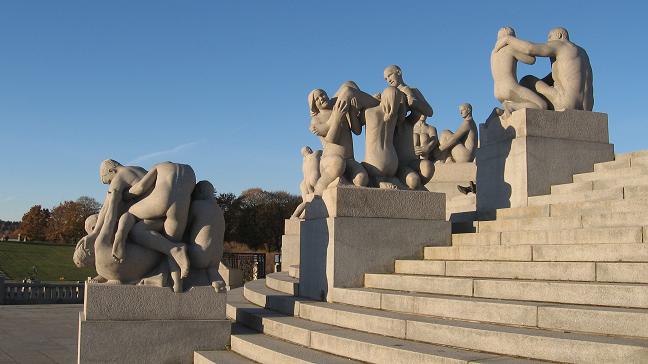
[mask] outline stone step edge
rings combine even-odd
[[[299,280],[296,278],[290,276],[288,272],[276,272],[267,274],[265,278],[266,286],[274,290],[297,296],[299,295]]]
[[[616,335],[631,338],[648,339],[648,329],[645,336],[633,335],[634,330],[617,330],[613,333],[609,331],[586,331],[580,330],[570,322],[566,325],[546,325],[540,323],[546,319],[540,317],[540,311],[544,309],[563,311],[568,314],[578,311],[589,313],[596,312],[611,318],[617,313],[625,313],[645,316],[648,322],[648,309],[642,308],[621,308],[605,306],[552,303],[536,301],[514,300],[449,295],[445,294],[421,293],[385,289],[361,287],[363,288],[334,288],[331,296],[333,302],[355,306],[403,313],[467,321],[497,324],[511,326],[535,328],[549,330],[564,330],[586,334],[601,335]],[[446,301],[448,305],[455,306],[468,302],[481,312],[486,312],[490,310],[496,310],[495,305],[511,307],[506,309],[508,313],[517,306],[526,308],[535,309],[535,321],[533,325],[521,324],[519,320],[510,320],[506,323],[503,319],[486,321],[482,315],[482,319],[468,318],[466,314],[440,316],[430,315],[415,311],[413,304],[411,309],[397,309],[395,302],[402,306],[409,306],[403,303],[407,298],[430,299],[437,301]],[[398,296],[400,297],[391,301],[384,296],[391,297]],[[609,319],[600,319],[604,321]]]
[[[611,280],[603,275],[601,278],[599,270],[607,268],[611,265],[644,265],[648,269],[648,262],[620,262],[616,261],[612,262],[592,261],[594,262],[574,261],[566,261],[562,262],[548,261],[521,261],[507,260],[503,261],[483,260],[438,259],[396,259],[395,264],[395,268],[393,274],[400,274],[420,276],[437,276],[446,277],[475,278],[477,279],[486,278],[518,279],[529,280],[571,282],[589,282],[612,283],[631,283],[648,284],[648,281],[642,282],[623,280]],[[537,265],[543,265],[570,264],[570,263],[583,265],[588,264],[593,265],[594,270],[593,275],[593,279],[589,280],[561,279],[526,278],[498,277],[475,275],[468,275],[448,274],[447,262],[456,263],[464,262],[469,263],[495,263],[505,266],[511,264],[527,263]],[[423,262],[433,264],[443,263],[443,274],[416,273],[408,272],[398,272],[398,262]]]
[[[380,318],[376,327],[382,327],[381,323],[397,320],[402,320],[405,326],[403,333],[396,335],[391,331],[395,330],[388,324],[386,330],[366,331],[359,327],[335,326],[340,324],[337,319],[334,326],[352,330],[360,330],[364,332],[403,339],[412,339],[410,335],[422,340],[437,340],[437,342],[428,342],[433,345],[440,345],[474,351],[485,351],[470,345],[482,345],[462,339],[462,331],[471,330],[479,332],[480,337],[489,336],[497,342],[508,341],[500,335],[520,336],[525,338],[524,343],[528,340],[543,341],[548,350],[556,345],[579,346],[614,348],[622,347],[627,351],[633,352],[640,350],[648,356],[648,341],[635,339],[619,338],[602,335],[568,333],[557,330],[552,330],[528,328],[446,319],[396,313],[389,315],[387,311],[371,309],[366,309],[370,316]],[[421,326],[443,331],[445,338],[448,342],[438,342],[444,340],[435,335],[423,335],[416,332],[417,325],[421,330]],[[558,350],[558,353],[547,354],[543,353],[537,355],[549,355],[544,357],[530,357],[535,359],[563,361],[560,352],[565,350]],[[330,322],[313,321],[313,319],[320,320],[324,319],[325,315],[311,314],[308,321],[331,325]],[[313,303],[304,303],[304,307],[300,308],[300,313],[317,306]],[[522,349],[517,348],[515,353],[501,353],[505,355],[520,355],[530,348]],[[453,341],[463,341],[463,344],[448,344]],[[344,306],[352,306],[338,304],[336,313]],[[318,303],[322,305],[332,306],[336,304]],[[414,334],[408,328],[414,325]],[[329,307],[324,307],[319,309],[336,309]],[[349,322],[357,322],[353,319]],[[548,344],[547,340],[553,341]],[[267,324],[261,325],[265,328]],[[359,325],[364,326],[365,322]],[[305,314],[301,313],[300,317]]]
[[[196,364],[251,364],[258,363],[240,354],[230,350],[210,351],[200,350],[202,351],[194,351],[193,363]]]
[[[422,351],[416,349],[426,348],[428,352],[438,351],[438,353],[427,354],[426,359],[433,357],[454,361],[458,355],[470,356],[474,359],[459,361],[467,363],[480,362],[480,360],[516,359],[515,363],[532,363],[524,358],[490,353],[482,351],[470,350],[444,345],[393,337],[345,328],[338,326],[307,320],[297,316],[293,317],[282,315],[278,315],[269,310],[260,311],[258,306],[252,304],[246,305],[239,302],[228,302],[228,311],[237,310],[237,317],[229,317],[238,323],[258,332],[262,330],[264,334],[274,337],[269,331],[276,325],[287,327],[295,331],[307,332],[308,342],[301,341],[297,338],[283,336],[281,339],[305,347],[309,347],[311,333],[328,333],[333,336],[347,334],[356,334],[362,338],[355,340],[365,344],[383,346],[378,342],[387,340],[393,343],[391,347],[410,354],[421,355]],[[357,358],[365,362],[372,362],[370,357]],[[287,333],[286,327],[278,330],[282,334]],[[286,322],[285,318],[293,319],[292,326],[290,321]],[[316,328],[312,331],[308,326]],[[338,353],[328,352],[330,354],[335,355]],[[301,327],[295,324],[298,322]]]

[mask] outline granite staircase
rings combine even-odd
[[[233,363],[255,361],[263,363],[349,363],[355,361],[377,363],[513,363],[540,362],[607,363],[648,363],[648,177],[648,151],[618,155],[615,161],[596,164],[593,172],[574,175],[572,183],[552,186],[550,195],[530,197],[526,207],[499,209],[472,223],[472,232],[452,234],[452,246],[426,247],[420,260],[395,260],[393,274],[366,273],[363,288],[334,288],[330,303],[299,298],[298,270],[271,274],[264,280],[248,282],[243,288],[231,291],[227,308],[228,317],[236,321],[232,331],[232,357],[219,357],[212,353],[196,353],[196,363]]]

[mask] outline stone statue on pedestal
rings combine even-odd
[[[89,218],[86,225],[93,228],[77,245],[73,259],[77,266],[89,266],[94,264],[99,276],[96,280],[114,283],[134,284],[155,276],[163,277],[156,284],[166,286],[171,282],[176,293],[183,290],[183,279],[189,277],[190,267],[206,270],[212,285],[220,289],[225,287],[222,282],[217,282],[217,270],[222,254],[224,227],[222,212],[216,203],[213,194],[213,187],[208,181],[195,182],[195,175],[191,166],[168,162],[160,163],[148,172],[140,167],[123,166],[114,160],[102,161],[100,169],[101,182],[109,185],[107,197],[98,216]],[[191,247],[188,257],[187,244]]]
[[[534,57],[549,57],[551,61],[551,72],[542,79],[530,75],[523,78],[519,83],[537,93],[547,100],[549,108],[558,111],[562,111],[570,109],[592,111],[593,105],[593,77],[589,58],[585,50],[570,41],[568,31],[564,28],[559,27],[549,31],[547,43],[533,43],[518,39],[514,34],[507,34],[498,39],[494,53],[505,47],[510,47],[515,52]]]

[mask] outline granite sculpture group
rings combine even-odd
[[[410,86],[404,83],[402,69],[394,64],[384,69],[384,78],[389,86],[374,96],[362,91],[353,80],[345,82],[331,99],[323,89],[312,90],[308,96],[311,119],[310,130],[320,138],[323,150],[315,152],[309,147],[302,147],[304,179],[300,186],[303,202],[293,213],[293,219],[302,216],[306,205],[313,196],[320,196],[325,189],[334,184],[393,189],[421,190],[434,173],[434,163],[474,162],[478,145],[477,126],[472,116],[472,105],[465,103],[460,105],[459,111],[463,121],[456,131],[445,130],[439,135],[435,127],[426,123],[426,119],[434,114],[432,108],[419,89]],[[587,53],[569,40],[568,31],[563,28],[551,29],[546,43],[532,43],[516,38],[513,28],[503,27],[498,31],[497,40],[491,55],[491,69],[494,82],[494,95],[501,103],[501,107],[494,110],[495,114],[506,120],[515,110],[526,108],[562,111],[571,109],[591,111],[593,106],[592,72]],[[517,81],[517,61],[534,64],[537,57],[548,57],[551,61],[551,72],[542,79],[529,75]],[[351,132],[359,136],[365,127],[365,160],[359,164],[355,159]]]
[[[223,252],[223,240],[225,225],[223,214],[214,197],[214,186],[208,181],[196,182],[194,171],[189,165],[166,162],[155,165],[149,172],[140,167],[124,166],[113,160],[104,160],[100,167],[100,182],[109,185],[107,195],[99,214],[91,216],[86,221],[87,235],[80,240],[76,247],[73,259],[78,267],[94,265],[98,274],[94,282],[135,284],[139,283],[160,286],[172,286],[175,292],[183,291],[183,280],[188,279],[184,288],[196,285],[210,284],[218,290],[226,288],[217,271]]]

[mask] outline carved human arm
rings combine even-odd
[[[430,117],[433,115],[433,109],[418,90],[408,87],[403,87],[401,91],[404,93],[407,99],[408,106],[412,109],[417,111],[425,116]]]
[[[515,37],[511,36],[506,36],[499,40],[496,45],[497,50],[501,49],[503,46],[508,45],[512,47],[514,51],[520,52],[527,55],[533,56],[550,57],[555,56],[556,50],[550,43],[533,43],[519,39]]]
[[[328,134],[326,134],[325,141],[329,143],[336,143],[340,130],[340,125],[345,114],[348,110],[348,105],[346,101],[340,100],[338,98],[338,102],[334,105],[332,113],[327,122],[329,126]]]
[[[528,55],[520,52],[514,51],[513,56],[519,61],[529,65],[533,65],[537,59],[533,56]]]
[[[424,131],[428,136],[428,142],[423,145],[419,147],[415,147],[415,155],[420,156],[428,154],[435,148],[439,145],[439,141],[437,132],[436,128],[428,124]]]
[[[466,135],[471,131],[469,122],[464,121],[456,131],[455,133],[446,139],[444,143],[440,144],[439,148],[440,152],[446,150],[454,146]]]
[[[140,196],[151,190],[153,188],[157,178],[157,167],[152,168],[139,182],[134,185],[127,191],[126,198],[131,199],[135,197]]]

